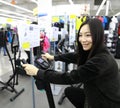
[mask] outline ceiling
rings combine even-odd
[[[1,10],[11,11],[13,12],[17,12],[15,13],[26,15],[30,17],[33,17],[33,9],[37,7],[37,5],[34,1],[33,3],[32,0],[0,0],[0,14],[0,18],[1,16],[8,17],[2,14],[13,15],[11,12],[2,12]],[[99,7],[99,5],[95,5],[95,0],[73,0],[73,3],[76,4],[90,4],[90,15],[95,15]],[[119,3],[120,1],[118,0],[110,0],[109,11],[109,15],[114,15],[118,12],[120,12]],[[53,6],[67,4],[71,4],[67,1],[69,0],[52,0],[52,4]],[[7,5],[6,2],[10,4],[11,4],[11,1],[15,1],[15,6],[17,6],[28,9],[29,11],[29,12],[25,10],[23,10]],[[105,10],[106,12],[105,5],[104,7],[100,13],[100,15],[105,15]],[[98,0],[96,1],[100,1],[102,0]],[[6,3],[1,3],[4,2]]]

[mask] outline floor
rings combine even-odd
[[[24,89],[24,93],[23,91],[14,101],[10,101],[10,98],[14,96],[15,96],[16,93],[15,92],[11,92],[5,89],[3,90],[0,89],[0,108],[49,108],[48,102],[47,100],[46,93],[43,89],[42,91],[38,90],[37,90],[36,86],[33,81],[33,78],[29,76],[23,75],[19,75],[18,78],[18,85],[15,85],[15,90],[16,88],[17,92],[22,91],[20,90]],[[7,80],[11,77],[13,70],[12,72],[12,68],[8,56],[3,56],[3,53],[1,53],[0,56],[0,81],[5,82],[9,81]],[[50,86],[54,88],[53,92],[54,100],[56,108],[74,108],[74,106],[65,98],[62,104],[60,105],[59,106],[58,101],[66,86],[56,85],[54,85]],[[59,89],[60,87],[60,92],[56,94],[56,90],[57,92]],[[3,87],[2,83],[1,85],[0,83],[0,88]],[[11,54],[11,57],[13,57],[13,54],[9,53]],[[34,94],[33,92],[34,90]],[[34,96],[34,100],[33,98]]]

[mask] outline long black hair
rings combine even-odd
[[[81,65],[85,63],[86,61],[87,60],[92,57],[98,52],[99,52],[99,51],[104,44],[104,31],[102,23],[99,19],[95,18],[88,18],[80,27],[78,32],[77,41],[78,45],[77,49],[78,59],[79,57],[78,61],[79,59],[78,64],[79,65]],[[82,46],[80,42],[79,41],[79,33],[81,29],[84,25],[85,25],[88,24],[88,26],[89,26],[92,37],[93,42],[92,45],[93,43],[91,50],[89,51],[84,51]]]

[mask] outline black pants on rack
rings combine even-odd
[[[77,108],[84,108],[85,100],[85,95],[83,89],[82,89],[78,87],[68,87],[66,88],[65,89],[65,95],[72,104]]]
[[[27,62],[28,63],[30,63],[30,51],[26,51],[25,49],[25,53],[26,52],[28,57]]]

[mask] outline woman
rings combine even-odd
[[[75,88],[70,92],[74,93],[76,97],[73,100],[72,97],[68,96],[68,98],[76,108],[84,108],[85,97],[87,100],[88,106],[91,108],[120,108],[120,78],[118,70],[118,66],[115,60],[111,54],[109,52],[104,44],[104,30],[102,24],[98,19],[94,18],[95,19],[89,19],[84,22],[81,26],[78,33],[77,42],[78,46],[77,51],[76,53],[71,53],[53,56],[47,53],[43,55],[42,56],[51,60],[58,60],[70,63],[77,63],[79,67],[75,70],[73,70],[69,73],[65,72],[66,73],[62,73],[54,72],[48,69],[47,71],[46,71],[39,69],[32,65],[28,64],[24,64],[25,69],[27,74],[30,75],[36,76],[40,79],[43,79],[49,82],[57,84],[70,84],[81,83],[81,81],[84,85],[84,90],[80,89],[75,90]],[[69,89],[66,89],[65,92],[67,96]]]

